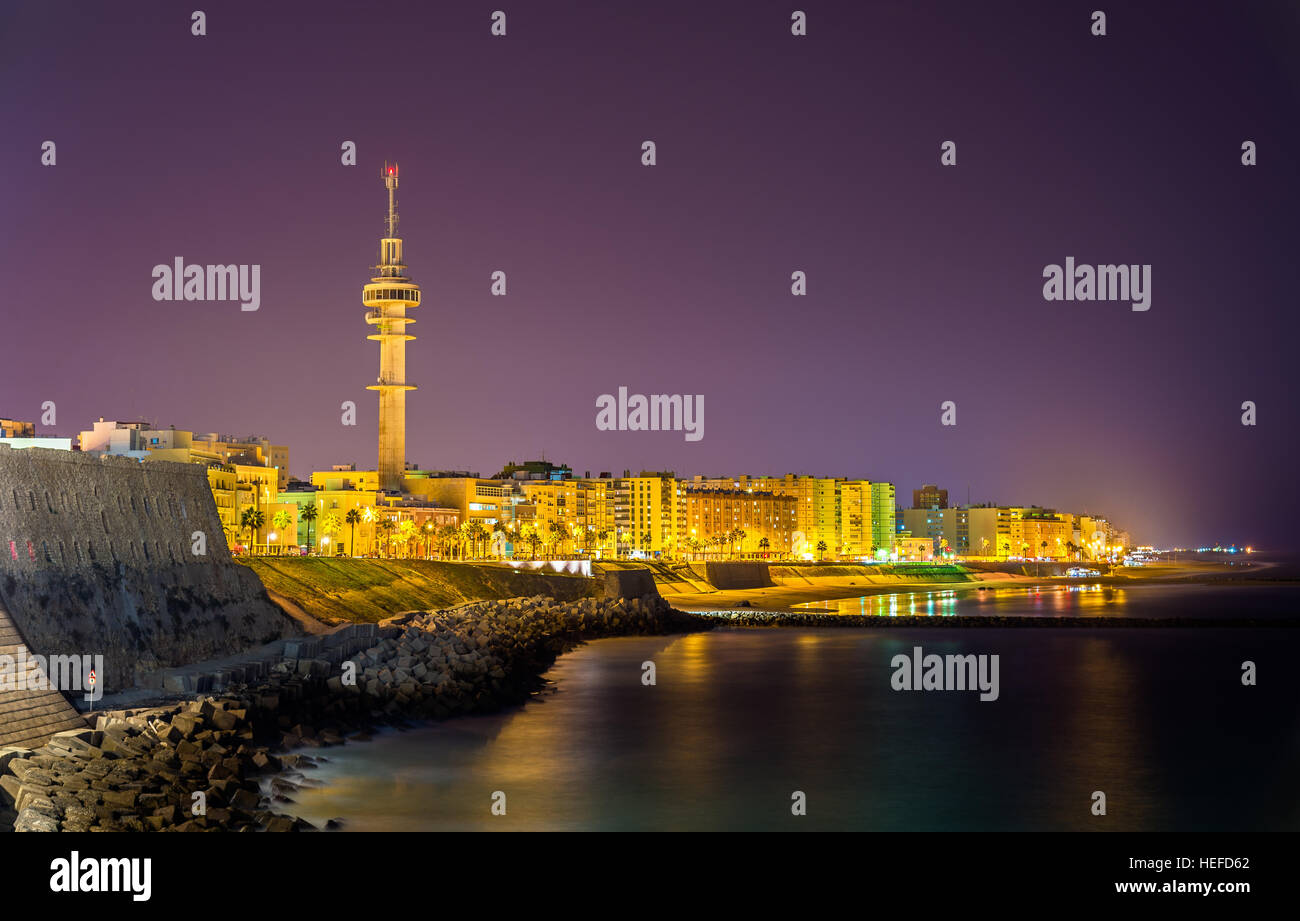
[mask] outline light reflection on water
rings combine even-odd
[[[938,616],[965,615],[1032,616],[1249,617],[1267,618],[1300,616],[1300,587],[1271,585],[1153,585],[1119,586],[1097,583],[1078,583],[954,588],[818,600],[788,605],[787,611],[888,617],[903,615]],[[738,613],[753,612],[759,608],[749,608]]]
[[[1300,801],[1290,791],[1300,763],[1300,719],[1294,694],[1280,681],[1242,688],[1239,663],[1251,658],[1263,674],[1288,674],[1300,642],[1295,630],[1223,629],[1024,630],[994,629],[721,629],[699,635],[599,640],[561,658],[550,674],[560,691],[507,713],[455,720],[323,752],[331,761],[312,775],[326,785],[294,794],[297,812],[317,824],[338,815],[351,830],[723,829],[1188,829],[1300,829]],[[958,692],[895,692],[890,689],[891,659],[918,644],[929,654],[999,654],[1001,691],[997,702]],[[1091,593],[1061,593],[1036,599],[1004,595],[1006,606],[1065,603]],[[795,820],[788,811],[792,790],[808,793],[809,815]],[[1091,793],[1105,790],[1110,812],[1104,820],[1090,815]],[[492,792],[507,793],[507,815],[490,814]],[[657,685],[640,682],[645,661],[656,663]],[[1172,609],[1188,613],[1186,596],[1172,592]]]
[[[1073,584],[1044,586],[948,589],[914,592],[903,592],[807,602],[790,605],[789,611],[871,616],[944,616],[987,613],[996,608],[995,613],[1002,616],[1084,616],[1115,613],[1126,604],[1126,589],[1098,584]]]

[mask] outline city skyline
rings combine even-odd
[[[772,8],[770,30],[735,6],[647,13],[635,34],[612,26],[594,5],[511,13],[510,56],[499,56],[475,12],[454,12],[422,41],[420,67],[382,54],[383,37],[349,28],[362,14],[328,4],[259,14],[259,31],[226,12],[190,42],[185,17],[124,24],[102,10],[60,25],[60,44],[14,46],[1,67],[17,87],[41,74],[42,92],[0,99],[11,141],[0,150],[7,221],[0,266],[9,284],[0,412],[34,420],[52,399],[64,436],[100,416],[262,434],[292,447],[296,476],[344,462],[370,468],[378,405],[363,392],[373,360],[355,298],[375,260],[376,171],[385,158],[402,161],[407,257],[424,290],[410,376],[422,386],[407,403],[407,459],[427,469],[493,470],[507,458],[554,457],[582,470],[671,469],[683,474],[855,475],[900,484],[942,483],[955,498],[1100,510],[1157,544],[1286,546],[1287,451],[1295,419],[1283,352],[1294,331],[1284,233],[1298,188],[1284,161],[1296,88],[1266,47],[1248,64],[1189,53],[1246,34],[1295,31],[1266,7],[1230,23],[1127,10],[1100,46],[1063,11],[1039,11],[1022,32],[1000,35],[1008,20],[959,9],[940,25],[918,10],[837,13],[834,26],[812,10],[806,46],[789,45],[788,12]],[[625,385],[634,391],[706,394],[710,426],[698,444],[668,432],[602,432],[594,425],[596,397]],[[262,265],[261,306],[151,301],[149,268],[173,260]],[[1150,311],[1115,303],[1045,302],[1042,268],[1067,259],[1153,265]],[[394,123],[372,99],[373,73],[407,81],[425,116]],[[1070,118],[1101,82],[1112,100],[1145,90],[1099,134],[1095,115]],[[577,29],[601,55],[601,80],[549,51]],[[155,131],[146,155],[132,138],[198,96],[204,114],[184,131]],[[1113,137],[1126,131],[1137,140],[1181,138],[1166,157],[1136,156]],[[966,76],[994,40],[1017,66]],[[59,279],[59,312],[17,320],[22,305],[47,302],[49,278]],[[281,69],[278,60],[308,46],[329,67]],[[6,12],[36,36],[49,13],[34,7]],[[1238,146],[1247,137],[1260,145],[1259,167],[1241,167]],[[940,167],[940,142],[958,144],[958,167]],[[791,296],[790,272],[807,271],[808,296]],[[58,165],[40,167],[40,144],[58,142]],[[1242,400],[1258,403],[1259,425],[1240,425]],[[492,271],[508,273],[508,295],[490,295]],[[640,165],[643,140],[658,143],[658,165]],[[357,167],[340,165],[340,144],[357,143]],[[357,403],[357,426],[339,424],[342,401]],[[1150,65],[1135,74],[1128,58],[1139,41]],[[940,426],[941,404],[956,402],[957,426]],[[903,75],[914,85],[908,99],[886,90]],[[275,24],[300,23],[310,42]],[[863,79],[844,91],[846,70]]]

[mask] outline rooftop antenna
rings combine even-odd
[[[387,231],[386,238],[397,238],[398,217],[396,207],[395,192],[398,187],[399,173],[398,166],[395,162],[391,165],[385,160],[383,177],[388,193],[388,213],[386,221]]]

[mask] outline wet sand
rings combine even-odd
[[[711,611],[750,608],[758,610],[789,610],[795,605],[875,595],[943,591],[974,592],[982,587],[995,588],[1015,586],[1075,584],[1097,584],[1108,586],[1163,583],[1215,583],[1239,574],[1222,566],[1193,563],[1186,565],[1168,565],[1126,569],[1119,574],[1088,578],[1069,578],[1057,576],[1027,576],[998,572],[972,571],[970,581],[959,582],[883,581],[879,577],[859,578],[842,577],[757,588],[724,590],[702,593],[664,593],[664,598],[677,608],[689,611]],[[1257,579],[1271,564],[1256,563],[1249,574]]]
[[[838,579],[798,585],[779,585],[759,588],[723,590],[706,593],[668,593],[663,597],[675,607],[687,611],[727,610],[746,606],[761,610],[787,610],[796,605],[832,599],[841,599],[883,594],[942,591],[976,591],[982,586],[1008,586],[1041,582],[1042,579],[998,573],[980,573],[983,577],[964,582],[868,582],[860,580]]]

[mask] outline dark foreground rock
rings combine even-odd
[[[376,644],[340,662],[310,658],[286,659],[258,684],[233,686],[220,695],[161,707],[113,711],[96,716],[96,727],[59,733],[40,749],[0,749],[0,824],[17,831],[291,831],[314,830],[310,824],[275,810],[288,802],[317,760],[294,749],[342,744],[347,736],[367,737],[377,726],[415,719],[489,712],[522,702],[542,686],[542,675],[561,653],[589,639],[611,636],[668,634],[711,629],[720,621],[675,611],[658,595],[628,600],[585,600],[563,603],[544,597],[480,603],[446,611],[400,615],[379,625]]]

